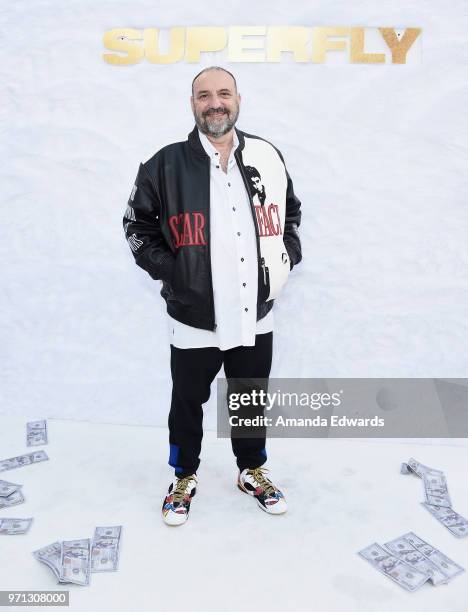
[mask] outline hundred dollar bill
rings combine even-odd
[[[6,497],[0,497],[0,509],[23,503],[25,500],[23,495],[20,489],[18,489]]]
[[[468,536],[468,519],[467,519],[460,515],[451,508],[428,504],[421,501],[421,505],[427,509],[434,517],[448,529],[451,533],[460,538]]]
[[[61,542],[61,568],[60,579],[65,580],[80,585],[88,585],[90,578],[90,538],[78,540],[66,541]]]
[[[410,591],[414,591],[421,587],[428,579],[428,575],[419,571],[408,565],[398,558],[387,551],[375,542],[357,553],[372,565],[379,571],[393,580],[406,590]]]
[[[414,533],[414,532],[410,532],[402,536],[435,565],[451,580],[465,571],[464,569],[446,556],[440,551],[429,544],[420,538]]]
[[[4,497],[8,497],[9,495],[22,487],[22,485],[17,484],[2,480],[0,480],[0,498]]]
[[[447,583],[449,577],[437,567],[431,560],[427,558],[412,544],[404,537],[399,537],[384,544],[385,548],[391,553],[415,569],[427,575],[430,581],[436,586],[440,584]]]
[[[60,582],[67,582],[60,579],[61,565],[61,542],[57,541],[49,545],[37,550],[32,553],[34,557],[49,567],[54,573],[59,583]]]
[[[9,535],[23,534],[27,532],[34,518],[21,519],[21,518],[5,518],[0,520],[0,534]]]
[[[415,473],[418,477],[423,478],[424,474],[434,475],[439,474],[443,474],[442,471],[431,468],[420,463],[416,460],[414,458],[410,458],[407,463],[402,464],[401,472],[404,473],[411,473],[411,472]]]
[[[46,420],[41,420],[37,421],[27,422],[27,446],[36,446],[46,444],[48,443],[47,424]]]
[[[443,473],[437,474],[433,474],[423,473],[423,479],[425,492],[426,502],[431,505],[443,506],[449,508],[451,507],[451,502],[448,490],[446,479]]]
[[[0,472],[20,467],[47,460],[49,459],[45,451],[41,450],[35,452],[11,458],[0,460]]]
[[[120,536],[122,526],[116,526],[112,527],[96,527],[92,543],[91,558],[91,572],[114,571],[118,570]]]

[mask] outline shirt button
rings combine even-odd
[[[236,207],[232,207],[232,210],[235,211],[236,209]]]
[[[241,262],[245,261],[244,260],[243,256],[242,258],[241,256]]]
[[[237,235],[240,236],[241,234],[241,232],[237,232]]]
[[[246,285],[246,283],[243,283],[244,288]]]
[[[247,306],[245,309],[245,312],[249,311],[248,310]]]
[[[218,168],[221,166],[217,165],[215,166]]]
[[[231,183],[228,182],[228,186],[231,186]]]

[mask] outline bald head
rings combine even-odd
[[[227,70],[221,67],[217,66],[212,66],[204,69],[195,76],[192,82],[192,97],[194,94],[194,90],[195,82],[198,78],[207,73],[211,71],[221,71],[225,73],[231,77],[234,91],[237,93],[237,85],[236,80],[233,74]]]

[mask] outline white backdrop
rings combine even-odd
[[[235,73],[242,99],[238,128],[270,139],[282,152],[302,205],[303,262],[294,271],[275,308],[276,325],[272,377],[467,377],[468,225],[466,176],[467,152],[466,10],[463,1],[375,2],[255,2],[239,15],[239,2],[95,2],[76,0],[68,2],[9,3],[2,10],[1,64],[2,116],[1,160],[3,205],[1,344],[2,360],[0,413],[121,423],[165,425],[170,399],[169,346],[160,285],[135,265],[122,231],[122,216],[139,165],[165,144],[185,139],[194,125],[189,103],[191,79],[205,65],[222,64]],[[421,65],[356,65],[281,63],[225,63],[221,54],[206,54],[200,64],[110,66],[101,59],[103,31],[116,27],[168,27],[178,25],[421,26],[423,49]],[[207,426],[213,426],[214,398],[207,404]]]

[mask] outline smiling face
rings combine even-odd
[[[213,69],[202,73],[193,84],[193,96],[191,96],[191,104],[196,124],[203,134],[218,138],[230,131],[236,123],[238,117],[241,98],[237,92],[233,77],[223,70]]]

